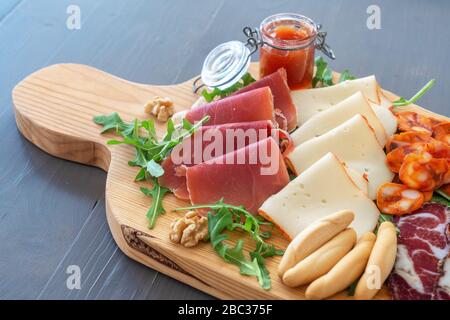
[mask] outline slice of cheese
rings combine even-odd
[[[355,115],[360,114],[364,116],[373,129],[380,144],[384,146],[388,138],[385,129],[367,100],[359,90],[358,92],[345,99],[334,106],[315,115],[308,120],[304,124],[291,134],[295,145],[301,144],[315,137],[320,136],[348,120]]]
[[[349,176],[359,189],[367,196],[368,196],[368,181],[363,175],[356,171],[352,169],[345,166],[344,166]]]
[[[296,90],[291,92],[292,99],[297,108],[298,120],[299,126],[304,124],[308,120],[316,114],[330,108],[343,100],[360,91],[364,94],[365,97],[376,104],[380,103],[379,90],[380,90],[374,75],[354,80],[348,80],[330,87],[301,90]]]
[[[261,215],[272,221],[292,239],[312,223],[340,210],[350,210],[354,212],[355,218],[350,227],[354,228],[358,236],[373,230],[378,222],[379,211],[375,203],[371,200],[359,189],[348,175],[345,168],[336,156],[331,153],[328,153],[320,159],[291,182],[277,194],[271,196],[264,202],[259,211]]]
[[[377,190],[381,184],[392,181],[394,174],[390,171],[385,162],[385,154],[382,147],[378,142],[373,131],[369,126],[363,116],[358,114],[337,127],[329,131],[321,136],[310,140],[298,146],[288,155],[287,159],[291,168],[297,175],[304,171],[327,153],[332,152],[351,169],[355,170],[361,174],[367,176],[369,186],[368,194],[371,199],[375,199]]]
[[[385,131],[388,136],[389,137],[396,133],[397,131],[397,119],[390,109],[380,105],[370,102],[372,108],[377,117],[383,125]]]

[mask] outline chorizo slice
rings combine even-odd
[[[393,150],[389,152],[386,156],[386,163],[390,170],[395,173],[399,173],[400,168],[403,162],[405,157],[409,154],[419,152],[426,150],[426,143],[413,143],[411,144],[404,145]]]
[[[447,159],[448,169],[446,173],[444,174],[443,183],[444,186],[447,194],[450,196],[450,160],[448,157]]]
[[[432,191],[440,187],[444,182],[445,176],[448,170],[448,163],[447,159],[435,158],[428,152],[423,152],[419,153],[409,153],[404,159],[399,171],[399,179],[408,187],[422,191]]]
[[[429,116],[423,115],[415,112],[409,111],[397,112],[396,115],[398,122],[398,127],[400,131],[413,131],[426,132],[433,133],[433,127],[437,125],[442,123],[442,121],[436,119]]]
[[[386,152],[390,152],[395,149],[402,146],[414,143],[423,143],[431,141],[432,139],[431,133],[427,132],[411,131],[407,131],[409,132],[404,132],[394,135],[388,139],[386,146]]]
[[[450,146],[443,142],[435,139],[432,139],[432,140],[426,143],[425,151],[426,151],[431,154],[434,158],[450,158]]]
[[[426,192],[422,192],[424,196],[424,202],[428,202],[432,199],[433,195],[433,191],[424,191]]]
[[[450,145],[450,122],[444,122],[433,127],[433,135],[435,139],[445,143],[448,145]]]
[[[408,187],[402,184],[392,183],[385,183],[378,188],[377,195],[377,205],[381,212],[388,214],[399,215],[408,214],[421,207],[424,202],[424,197],[423,193],[417,190]]]

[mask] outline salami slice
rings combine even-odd
[[[398,122],[398,127],[400,131],[413,131],[426,132],[433,133],[433,127],[437,125],[442,123],[442,121],[436,119],[425,115],[419,114],[415,112],[409,111],[402,112],[396,113],[397,118]]]
[[[450,145],[450,122],[446,122],[437,125],[433,127],[433,134],[434,138],[449,145]]]
[[[381,212],[389,214],[398,215],[408,214],[421,207],[424,202],[424,196],[422,192],[409,188],[405,185],[393,183],[385,183],[378,189],[377,196],[377,205]]]
[[[445,181],[445,176],[448,170],[448,163],[447,159],[435,158],[428,152],[423,152],[419,153],[411,153],[405,157],[399,171],[399,177],[402,182],[409,187],[415,189],[422,191],[431,191],[440,187]]]
[[[409,154],[414,153],[421,152],[426,149],[426,143],[413,143],[411,144],[407,144],[397,148],[389,152],[386,157],[386,163],[392,172],[399,173],[400,169],[405,157]]]
[[[409,131],[393,135],[388,141],[386,145],[386,152],[390,152],[395,149],[402,146],[407,145],[414,143],[423,143],[431,141],[432,139],[431,133],[427,132]]]
[[[450,146],[443,142],[435,139],[433,139],[427,143],[426,144],[425,150],[429,153],[435,158],[450,158]]]

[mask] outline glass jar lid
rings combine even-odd
[[[248,47],[243,42],[237,41],[231,41],[222,44],[213,49],[208,55],[204,61],[201,75],[202,83],[209,87],[215,87],[222,90],[227,88],[239,81],[248,69],[250,62],[251,53]]]

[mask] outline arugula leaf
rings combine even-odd
[[[140,188],[141,192],[148,196],[152,197],[152,202],[151,206],[148,210],[146,215],[149,221],[149,228],[151,229],[155,226],[156,219],[159,215],[165,213],[165,210],[162,205],[162,201],[165,194],[170,191],[170,190],[159,185],[156,179],[153,179],[153,188],[149,189],[145,187]]]
[[[352,80],[356,79],[356,77],[350,74],[349,70],[347,69],[345,69],[341,74],[338,82],[340,83],[347,80]]]
[[[315,75],[312,80],[312,85],[315,89],[319,84],[324,87],[327,86],[332,86],[333,84],[332,77],[332,73],[331,69],[328,68],[328,64],[324,59],[324,58],[320,56],[315,58],[316,71]]]
[[[434,202],[448,206],[450,206],[450,199],[448,195],[444,192],[443,191],[438,189],[434,192],[431,200],[430,201],[430,202]]]
[[[450,201],[450,195],[449,195],[444,191],[440,189],[437,189],[435,192],[439,194],[439,195],[443,197],[449,201]]]
[[[378,223],[374,232],[376,234],[378,233],[378,229],[381,224],[386,221],[394,223],[393,216],[393,215],[381,213],[378,220]],[[396,226],[396,231],[398,235],[400,232],[400,231]]]
[[[393,216],[388,214],[385,214],[381,213],[379,217],[379,223],[382,223],[387,221],[392,222],[393,222]]]
[[[312,80],[312,87],[315,88],[319,86],[323,87],[332,86],[334,85],[333,80],[333,74],[332,69],[328,68],[328,64],[322,56],[320,56],[315,58],[315,62],[316,70],[315,74]],[[353,80],[357,78],[349,73],[351,72],[347,69],[346,69],[341,73],[338,83],[348,80]]]
[[[246,86],[255,81],[255,80],[248,72],[243,75],[241,79],[230,87],[226,89],[221,90],[217,88],[214,88],[210,93],[209,91],[205,89],[202,91],[202,95],[205,99],[208,103],[209,102],[213,101],[216,97],[223,98],[233,93]]]
[[[125,130],[129,127],[121,118],[117,112],[114,112],[109,115],[105,116],[106,115],[95,116],[93,120],[96,124],[100,124],[103,125],[103,129],[100,133],[104,133],[112,129],[116,129],[116,132]]]
[[[346,289],[348,297],[349,296],[354,296],[355,294],[356,287],[361,277],[357,277],[359,278],[356,280]]]
[[[145,168],[141,168],[138,172],[135,178],[135,180],[136,182],[145,180],[147,177],[146,170]]]
[[[418,100],[430,89],[433,87],[436,81],[435,79],[432,79],[414,95],[411,99],[407,100],[403,97],[393,102],[393,106],[395,107],[404,106],[415,103]]]
[[[107,116],[103,115],[97,116],[93,118],[94,122],[103,126],[102,133],[114,129],[117,135],[123,138],[122,140],[112,139],[107,142],[108,145],[114,145],[125,144],[135,147],[135,158],[127,163],[129,166],[140,167],[135,177],[135,181],[143,181],[150,177],[156,178],[163,175],[164,171],[159,163],[164,160],[174,147],[191,135],[204,123],[209,120],[208,115],[195,124],[191,124],[188,120],[183,120],[183,126],[179,128],[175,126],[171,118],[167,123],[167,132],[161,141],[158,140],[154,123],[152,120],[146,120],[140,121],[135,119],[128,124],[124,122],[118,114],[115,112]],[[157,196],[154,200],[148,214],[151,229],[153,227],[157,216],[165,210],[162,207],[162,197],[169,189],[161,188],[157,183],[156,179],[153,179],[155,193],[146,188],[140,190],[150,196]],[[141,136],[141,132],[146,134]],[[157,194],[158,189],[161,193]]]
[[[175,211],[190,210],[205,208],[211,210],[208,214],[208,234],[210,242],[217,253],[227,262],[238,266],[241,274],[252,276],[256,277],[261,287],[267,290],[271,287],[270,275],[265,266],[265,258],[271,257],[277,255],[283,255],[283,250],[276,249],[274,245],[266,243],[264,240],[269,234],[261,231],[260,226],[265,225],[274,226],[260,217],[255,217],[248,212],[244,207],[231,205],[224,203],[222,199],[214,204],[202,205],[198,205],[175,209]],[[243,240],[238,240],[233,248],[224,243],[225,240],[229,240],[229,235],[225,232],[226,230],[233,231],[237,229],[242,230],[249,234],[256,243],[255,249],[249,253],[249,259],[246,258],[243,249]]]

